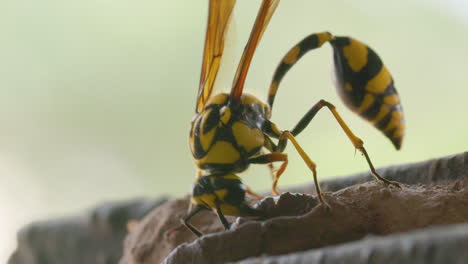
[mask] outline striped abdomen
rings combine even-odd
[[[369,121],[389,138],[398,150],[401,146],[404,131],[404,118],[399,96],[395,88],[393,79],[388,70],[379,57],[371,48],[360,42],[351,38],[345,37],[336,37],[330,42],[333,47],[337,90],[343,100],[350,109]]]
[[[320,47],[323,43],[328,42],[332,45],[334,53],[334,60],[336,80],[337,80],[336,87],[340,96],[345,103],[351,110],[372,123],[375,127],[384,133],[398,150],[401,146],[405,127],[403,114],[400,99],[394,86],[394,82],[389,72],[377,54],[368,46],[354,39],[347,37],[336,37],[327,32],[309,35],[291,49],[282,60],[276,70],[270,87],[268,103],[272,106],[279,84],[287,72],[304,54],[313,49]]]

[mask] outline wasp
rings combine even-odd
[[[241,179],[237,174],[245,170],[252,164],[266,164],[270,166],[276,162],[281,162],[280,167],[273,173],[272,193],[278,196],[277,182],[288,165],[288,156],[284,151],[288,142],[292,144],[312,172],[318,199],[321,205],[328,206],[323,198],[317,178],[316,165],[299,144],[296,138],[309,124],[317,113],[324,108],[329,110],[353,145],[365,157],[372,175],[380,182],[398,187],[398,183],[389,181],[379,176],[374,167],[361,139],[354,134],[342,118],[332,103],[322,100],[314,104],[291,130],[283,130],[271,120],[271,111],[281,80],[297,61],[309,51],[318,48],[328,42],[332,47],[336,81],[336,88],[341,98],[351,110],[369,121],[389,138],[397,150],[401,147],[404,130],[404,119],[399,96],[394,86],[394,81],[388,70],[379,57],[370,47],[355,39],[348,37],[335,36],[328,32],[316,33],[307,36],[287,52],[276,69],[269,89],[267,104],[253,95],[243,92],[246,78],[256,48],[280,0],[263,0],[248,41],[242,55],[229,93],[212,94],[214,84],[223,55],[225,36],[235,4],[235,0],[210,0],[202,67],[195,113],[191,126],[189,140],[192,153],[198,170],[188,214],[180,222],[198,236],[202,236],[201,232],[188,221],[202,210],[213,210],[227,230],[230,226],[224,215],[263,217],[263,213],[246,203],[246,195],[260,197],[242,183]]]

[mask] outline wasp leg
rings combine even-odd
[[[230,229],[230,225],[222,212],[221,208],[219,203],[216,203],[216,212],[218,216],[219,219],[227,231],[228,230]]]
[[[181,224],[188,228],[192,233],[199,237],[200,237],[204,234],[203,233],[199,231],[199,230],[189,223],[189,221],[190,219],[201,211],[203,210],[207,210],[207,208],[203,206],[198,205],[197,207],[190,212],[189,213],[187,216],[182,219],[181,220]]]
[[[316,165],[310,158],[297,141],[292,133],[288,131],[283,131],[280,136],[278,145],[281,146],[286,146],[286,144],[287,140],[291,141],[294,146],[301,157],[312,172],[313,173],[314,183],[316,190],[317,196],[321,205],[326,206],[324,207],[330,208],[330,206],[324,201],[319,183],[318,181],[316,169]]]
[[[282,175],[286,168],[288,163],[288,158],[287,154],[278,152],[272,152],[274,153],[265,154],[256,156],[249,159],[249,163],[254,164],[270,164],[273,162],[283,162],[279,169],[278,170],[274,175],[273,183],[272,188],[272,193],[275,195],[279,195],[279,192],[277,188],[278,181],[281,175]]]
[[[246,187],[246,193],[251,196],[255,198],[256,200],[260,200],[264,198],[264,196],[258,194],[253,191],[252,190],[250,187]]]
[[[265,139],[264,147],[271,152],[276,152],[277,147],[275,143],[271,140],[271,138],[266,136]],[[273,181],[276,177],[277,173],[277,171],[274,166],[273,163],[269,162],[271,163],[267,163],[268,168],[269,168],[272,179]]]
[[[324,100],[321,100],[313,106],[304,116],[298,123],[291,132],[295,136],[302,132],[305,127],[309,124],[318,111],[324,107],[327,107],[331,112],[341,127],[356,149],[360,151],[364,155],[369,166],[371,171],[371,174],[380,182],[397,187],[400,187],[399,183],[395,182],[389,181],[379,175],[376,171],[374,167],[366,150],[363,145],[365,143],[361,139],[354,134],[336,110],[334,105]],[[283,147],[280,143],[278,147]]]

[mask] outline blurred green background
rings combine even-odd
[[[0,0],[0,206],[2,213],[0,220],[0,262],[6,259],[14,247],[16,230],[31,221],[76,213],[101,201],[145,196],[152,197],[162,195],[183,196],[189,192],[195,171],[188,145],[189,122],[193,116],[200,69],[207,12],[207,1],[129,0],[70,1],[58,0],[29,1],[25,0]],[[310,33],[328,30],[338,35],[350,35],[372,46],[381,56],[394,76],[406,116],[407,131],[402,151],[396,151],[387,139],[367,123],[349,112],[339,100],[331,81],[332,49],[327,45],[304,58],[289,74],[280,88],[272,119],[284,129],[291,128],[314,103],[323,98],[335,103],[349,125],[364,141],[376,167],[422,160],[464,151],[468,148],[467,96],[468,50],[468,4],[462,0],[443,1],[403,0],[388,1],[356,0],[300,1],[281,1],[255,56],[246,85],[247,90],[264,98],[274,69],[281,58],[290,47]],[[319,179],[368,170],[365,160],[357,154],[327,110],[319,114],[298,139],[318,165]],[[260,1],[238,1],[235,15],[237,36],[233,63],[237,61],[251,28]],[[290,165],[280,182],[280,187],[311,182],[312,176],[293,149],[289,147]],[[268,190],[271,182],[266,166],[257,166],[244,173],[243,180],[257,190]]]

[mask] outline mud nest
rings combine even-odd
[[[332,210],[318,206],[315,196],[307,193],[313,190],[313,186],[292,189],[278,197],[268,197],[257,203],[256,207],[267,214],[266,219],[236,218],[230,216],[229,221],[234,223],[229,231],[224,231],[216,216],[210,212],[203,212],[193,218],[192,223],[208,235],[198,238],[187,230],[181,229],[170,236],[165,235],[166,231],[177,225],[187,210],[188,198],[169,201],[157,208],[137,224],[133,225],[125,241],[123,257],[120,263],[222,263],[246,260],[242,263],[288,263],[294,259],[296,263],[338,263],[342,257],[352,263],[370,263],[377,259],[402,263],[418,263],[417,259],[426,261],[421,263],[434,263],[442,253],[448,255],[442,259],[453,257],[468,259],[468,253],[446,250],[447,241],[453,241],[451,249],[457,251],[457,246],[468,247],[468,227],[451,226],[439,231],[430,228],[468,222],[468,151],[461,154],[414,164],[391,167],[379,170],[380,174],[388,179],[403,183],[401,189],[388,187],[374,181],[367,173],[336,180],[323,182],[324,197]],[[280,257],[269,257],[293,253],[302,252]],[[413,230],[419,230],[414,233],[406,233]],[[355,256],[354,261],[349,256]]]

